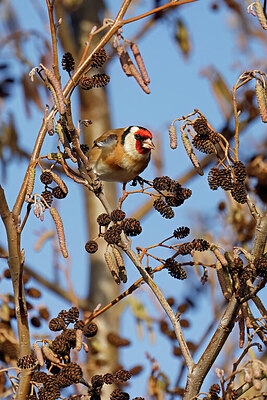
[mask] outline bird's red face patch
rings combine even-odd
[[[141,154],[145,154],[151,151],[151,149],[146,147],[143,147],[143,144],[146,139],[152,139],[152,135],[151,132],[143,128],[140,128],[134,135],[134,136],[136,140],[136,150]]]

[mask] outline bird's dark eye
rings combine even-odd
[[[140,134],[136,134],[135,137],[135,139],[140,141],[142,138]]]

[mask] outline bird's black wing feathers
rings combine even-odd
[[[111,147],[115,145],[117,141],[117,135],[113,134],[111,134],[103,140],[98,141],[94,141],[94,143],[93,147],[106,148],[107,148]]]

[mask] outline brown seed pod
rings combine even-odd
[[[153,202],[153,206],[164,218],[169,219],[173,218],[174,217],[174,213],[171,207],[165,203],[161,198],[157,199]]]
[[[33,355],[26,355],[24,356],[19,358],[17,362],[17,366],[22,369],[35,368],[38,363],[37,362],[37,358]]]
[[[70,72],[74,70],[75,62],[73,56],[70,52],[65,52],[62,58],[61,66],[62,65],[63,70],[66,70],[70,75]]]
[[[154,178],[153,183],[153,187],[155,190],[159,190],[162,191],[167,190],[167,191],[171,190],[172,182],[171,178],[167,176],[161,176],[163,177],[158,177]]]
[[[235,182],[233,185],[233,189],[231,190],[231,194],[234,199],[239,203],[241,204],[245,204],[247,201],[247,194],[246,189],[243,183],[241,182]]]
[[[44,190],[41,194],[41,195],[45,201],[46,202],[42,201],[44,204],[45,208],[48,208],[47,205],[50,206],[52,205],[53,200],[53,196],[52,192],[48,190]]]
[[[56,318],[52,318],[49,323],[49,329],[52,331],[58,331],[62,330],[66,327],[65,320],[63,318],[57,317]]]
[[[93,322],[88,322],[90,323],[85,324],[83,328],[83,332],[84,336],[90,338],[88,337],[92,337],[96,335],[98,330],[98,329],[97,325]]]
[[[193,122],[192,124],[193,128],[197,134],[204,135],[205,135],[209,134],[211,130],[210,129],[207,123],[207,122],[206,118],[202,117],[197,117]]]
[[[82,77],[79,83],[80,88],[84,90],[89,90],[93,88],[97,88],[106,86],[110,81],[110,77],[106,74],[97,74],[90,77],[85,77],[87,76]]]
[[[66,192],[65,194],[59,186],[57,186],[53,188],[52,191],[53,197],[57,199],[64,199],[66,196]]]
[[[107,54],[104,48],[101,48],[101,49],[94,53],[92,57],[90,62],[90,66],[93,68],[98,68],[102,67],[105,63],[107,59]]]
[[[41,292],[37,289],[33,287],[31,288],[26,289],[26,294],[31,297],[34,298],[40,298],[41,296]]]
[[[191,230],[187,227],[180,227],[175,230],[174,229],[173,235],[176,239],[180,239],[184,238],[189,235],[190,231]]]
[[[116,347],[125,347],[130,345],[130,341],[127,339],[123,338],[119,336],[115,333],[110,332],[110,333],[107,334],[107,341],[112,345]]]
[[[58,212],[55,208],[50,208],[49,210],[52,217],[55,223],[58,236],[59,243],[61,252],[64,258],[67,258],[68,256],[68,250],[67,252],[65,237],[63,225],[61,218]]]
[[[116,209],[112,211],[110,216],[112,221],[115,222],[121,221],[125,218],[126,214],[123,210],[117,209]]]
[[[43,184],[47,185],[52,183],[53,179],[52,175],[50,171],[51,170],[43,170],[41,175],[40,176],[40,180]]]
[[[111,221],[111,219],[109,215],[110,214],[104,213],[100,214],[97,218],[97,222],[99,225],[100,226],[108,226]]]
[[[85,249],[88,253],[93,254],[98,250],[98,246],[97,242],[93,240],[89,240],[85,245]]]

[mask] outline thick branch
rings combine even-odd
[[[210,369],[221,350],[223,346],[231,332],[234,326],[235,321],[240,305],[234,295],[228,305],[213,336],[211,340],[199,361],[193,370],[191,374],[188,375],[188,379],[186,389],[186,393],[184,397],[184,400],[190,399],[196,395],[200,390],[203,381]]]
[[[16,315],[19,340],[19,351],[20,357],[30,354],[31,349],[27,315],[27,310],[24,292],[21,280],[22,279],[21,268],[22,268],[20,250],[20,237],[18,233],[16,224],[12,214],[9,209],[6,200],[3,188],[0,185],[0,214],[6,230],[8,245],[8,263],[10,270],[12,280]],[[30,379],[30,375],[23,370],[21,374],[17,395],[17,399],[24,399],[26,396]]]

